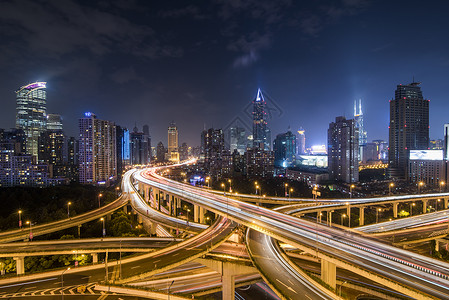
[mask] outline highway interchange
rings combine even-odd
[[[338,296],[320,287],[288,262],[277,245],[275,239],[287,243],[323,259],[333,259],[340,267],[347,266],[373,273],[394,283],[410,287],[416,292],[422,292],[437,298],[449,298],[449,271],[448,264],[390,246],[361,234],[346,230],[333,228],[301,219],[245,202],[173,181],[158,175],[155,169],[131,170],[125,176],[122,183],[122,197],[113,204],[114,209],[126,205],[127,200],[131,200],[132,207],[142,216],[169,227],[182,230],[190,228],[189,232],[201,232],[186,240],[157,251],[147,250],[158,245],[140,247],[138,242],[120,245],[138,248],[153,252],[135,257],[130,261],[122,260],[120,269],[116,262],[108,267],[108,281],[127,282],[140,280],[188,262],[209,252],[225,241],[239,223],[251,228],[247,234],[247,246],[254,263],[261,271],[266,282],[278,282],[279,287],[269,284],[279,294],[288,299],[297,299],[298,293],[312,299],[334,299]],[[158,188],[185,200],[204,207],[220,216],[213,226],[196,225],[154,210],[140,196],[134,184],[136,181]],[[105,280],[105,266],[99,265],[91,270],[77,272],[70,270],[64,275],[64,285],[73,286]],[[51,275],[33,282],[33,288],[43,290],[48,289],[49,284],[61,283],[58,276]],[[27,287],[25,283],[3,284],[0,280],[0,296],[16,292]],[[23,231],[0,233],[0,238],[3,242],[23,239]],[[92,212],[86,219],[96,218],[112,208],[103,207],[103,211]],[[62,221],[66,228],[80,224],[81,219]],[[396,222],[391,229],[410,227],[403,219]],[[45,224],[35,230],[46,234],[50,229]],[[119,241],[110,241],[111,244],[105,244],[99,247],[113,248]],[[284,269],[282,278],[271,279],[279,273],[279,265]],[[387,229],[374,226],[364,231],[383,231]],[[0,247],[0,253],[11,251],[9,246]],[[79,244],[73,248],[85,248],[88,246]],[[440,212],[440,220],[444,220],[444,212]],[[22,249],[17,243],[15,251]],[[162,240],[159,246],[165,246]],[[425,222],[440,222],[429,220]]]

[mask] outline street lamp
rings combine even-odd
[[[445,186],[445,182],[444,181],[440,181],[439,185],[440,189],[440,193],[441,193],[444,186]]]
[[[190,210],[188,207],[187,212],[187,223],[189,226],[189,214]]]
[[[208,188],[210,188],[210,177],[208,177],[210,176],[206,177],[206,183],[208,184]]]
[[[442,199],[437,199],[436,206],[436,211],[438,211],[438,206],[440,205],[438,205],[441,200]]]
[[[415,205],[414,201],[413,203],[410,203],[410,216],[412,216],[413,210],[413,206],[415,206]]]
[[[229,192],[232,193],[232,180],[230,179],[228,179],[229,185]]]
[[[174,281],[173,279],[170,285],[169,285],[167,294],[167,298],[170,299],[170,289],[174,282]]]
[[[225,183],[222,183],[221,186],[223,188],[224,196],[225,194]]]
[[[291,195],[293,192],[293,188],[290,188],[289,198],[291,198],[292,195]]]
[[[351,213],[350,202],[346,202],[346,205],[348,205],[348,226],[350,229],[351,225]]]
[[[120,188],[118,185],[116,188],[116,194],[117,192],[116,196],[118,197]]]
[[[103,237],[104,238],[106,234],[105,223],[105,218],[102,217],[100,220],[102,221],[103,227],[102,235]]]
[[[101,192],[98,196],[98,205],[100,209],[101,205],[101,201],[100,203],[101,200],[100,200],[103,195],[102,194]]]
[[[288,183],[285,183],[284,185],[285,189],[284,187],[285,193],[285,197],[287,197],[288,193]]]
[[[70,218],[70,208],[69,210],[71,203],[72,202],[68,202],[67,205],[67,210],[68,218]]]
[[[259,190],[259,194],[261,194],[260,186],[258,185],[256,185],[256,196],[258,193],[257,191]]]
[[[66,271],[70,270],[70,267],[69,267],[63,271],[61,275],[61,299],[64,299],[64,295],[63,291],[64,281],[63,276]]]
[[[379,209],[376,209],[376,223],[378,223],[378,214],[381,210],[381,208],[377,208]]]
[[[421,186],[425,185],[424,184],[424,182],[420,181],[418,184],[418,194],[422,193],[421,192]]]
[[[341,226],[343,226],[343,220],[346,216],[346,214],[342,214],[341,217]]]
[[[356,185],[352,184],[350,186],[350,198],[352,198],[352,193],[353,189],[355,186]]]
[[[32,225],[31,221],[26,221],[27,226],[29,224],[30,227],[28,228],[30,228],[29,233],[29,240],[31,241],[33,239],[32,228],[31,229]]]
[[[20,210],[18,211],[19,223],[19,228],[22,229],[22,222],[21,217],[22,211]]]
[[[389,186],[389,196],[391,196],[391,188],[394,187],[394,183],[390,183]]]

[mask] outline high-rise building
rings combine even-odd
[[[296,136],[289,130],[285,133],[277,135],[273,143],[274,157],[274,166],[278,168],[285,168],[289,167],[294,163],[296,154]]]
[[[61,117],[59,114],[47,114],[47,129],[50,130],[63,130],[62,118]]]
[[[246,165],[246,175],[250,177],[274,177],[274,155],[273,151],[264,150],[259,148],[253,148],[247,150],[245,159]]]
[[[149,163],[149,157],[148,138],[146,134],[142,132],[139,132],[137,127],[134,127],[133,132],[130,133],[130,148],[131,164],[136,165],[145,165]]]
[[[179,162],[178,141],[178,130],[175,123],[172,121],[169,126],[168,129],[168,156],[170,161],[175,162]]]
[[[79,128],[80,132],[79,141],[79,181],[83,184],[108,184],[117,178],[116,145],[116,131],[115,124],[110,121],[101,120],[96,118],[95,114],[87,112],[84,118],[79,119]]]
[[[147,141],[148,149],[148,162],[149,164],[151,160],[153,155],[152,154],[152,150],[151,137],[149,131],[149,126],[145,124],[144,126],[143,124],[143,132]]]
[[[414,82],[407,85],[398,84],[395,94],[395,98],[390,101],[389,149],[389,170],[391,176],[395,177],[406,178],[407,169],[407,163],[410,150],[426,150],[429,146],[429,100],[423,98],[422,92],[418,82]]]
[[[443,144],[444,158],[447,161],[449,161],[449,124],[444,124],[444,140]]]
[[[364,128],[363,116],[361,99],[360,98],[357,104],[357,101],[354,101],[354,118],[356,126],[357,129],[358,127],[359,135],[359,160],[362,160],[364,156],[363,152],[367,143],[367,133],[365,129]]]
[[[165,157],[166,151],[164,146],[162,142],[160,142],[157,144],[156,151],[156,157],[158,162],[162,162],[165,161]]]
[[[341,116],[336,118],[335,122],[330,123],[328,131],[328,164],[329,180],[337,180],[349,183],[356,182],[359,180],[359,160],[358,155],[359,151],[358,130],[355,125],[356,121],[352,119],[348,120],[344,117]]]
[[[262,90],[258,89],[256,97],[253,101],[253,148],[259,148],[265,150],[271,150],[271,132],[267,125],[267,121],[266,102],[263,95]]]
[[[377,154],[378,158],[376,159],[384,161],[388,161],[388,143],[383,140],[373,140],[372,142],[376,144],[377,146]]]
[[[305,131],[301,126],[297,132],[297,149],[296,153],[300,155],[305,154],[306,154],[306,147],[305,143],[306,139],[305,135]]]
[[[42,132],[39,138],[38,142],[39,148],[38,159],[40,163],[45,163],[52,166],[60,166],[64,164],[64,156],[65,138],[64,134],[62,130],[47,130]]]
[[[211,176],[221,177],[230,172],[230,164],[232,164],[232,158],[229,152],[225,148],[224,135],[222,129],[218,129],[210,128],[210,129],[203,131],[201,135],[202,137],[202,143],[201,148],[204,149],[204,161],[205,167],[208,171]]]
[[[229,130],[229,134],[230,152],[233,153],[236,149],[241,156],[245,153],[247,147],[247,143],[246,132],[244,128],[240,127],[231,127]]]
[[[187,144],[187,143],[184,142],[179,148],[179,153],[181,162],[182,161],[187,160],[189,156],[189,148]]]
[[[36,82],[21,87],[16,93],[16,128],[24,130],[27,138],[27,151],[32,155],[36,157],[38,156],[38,140],[41,133],[45,131],[47,127],[46,104],[46,82]]]

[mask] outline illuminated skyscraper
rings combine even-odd
[[[389,138],[389,170],[391,176],[404,178],[407,172],[407,163],[410,150],[426,150],[429,146],[429,100],[423,98],[422,92],[418,82],[414,82],[407,85],[398,84],[395,94],[395,99],[390,100],[390,115]]]
[[[178,141],[178,130],[175,123],[172,121],[169,126],[168,129],[168,154],[169,160],[175,162],[179,162]]]
[[[359,132],[359,160],[363,160],[363,152],[367,143],[367,133],[364,128],[363,116],[361,99],[358,100],[360,101],[355,101],[354,104],[354,115],[355,125]]]
[[[358,171],[359,162],[358,155],[359,151],[358,130],[355,125],[355,120],[352,119],[348,120],[341,116],[336,118],[335,122],[330,123],[328,131],[328,165],[329,179],[343,181],[348,183],[357,182],[359,179],[359,169]]]
[[[296,152],[296,136],[289,130],[285,133],[277,135],[273,143],[274,155],[274,163],[275,167],[280,168],[285,168],[289,167],[294,163]]]
[[[296,132],[298,133],[297,138],[297,149],[296,153],[300,155],[306,153],[306,149],[305,142],[306,138],[305,135],[305,131],[301,126],[300,129]]]
[[[47,114],[47,129],[50,130],[63,130],[62,118],[61,117],[59,114]]]
[[[117,178],[116,145],[116,128],[113,122],[97,119],[93,113],[87,112],[84,118],[79,119],[79,128],[80,132],[79,141],[79,181],[83,184],[107,184]]]
[[[267,125],[267,121],[266,102],[264,98],[263,94],[260,89],[258,89],[256,97],[253,103],[253,148],[258,148],[263,150],[267,150],[267,151],[271,149],[271,132]]]
[[[46,82],[36,82],[21,87],[16,93],[16,128],[24,130],[27,138],[27,149],[28,153],[36,157],[38,156],[38,140],[41,133],[45,131],[47,127],[46,104]]]
[[[247,143],[246,132],[244,128],[235,126],[237,127],[231,127],[229,131],[230,152],[233,153],[235,149],[236,150],[238,151],[240,155],[243,155],[246,150]]]

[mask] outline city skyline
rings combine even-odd
[[[424,97],[430,100],[430,139],[443,138],[443,125],[447,122],[444,112],[446,108],[444,83],[448,78],[449,57],[448,42],[440,38],[449,24],[444,12],[447,2],[439,6],[388,3],[390,9],[384,9],[387,2],[343,1],[337,4],[327,1],[304,4],[285,2],[236,3],[204,2],[195,6],[176,3],[135,6],[116,2],[100,5],[69,1],[58,3],[8,2],[4,4],[0,17],[1,35],[5,46],[0,49],[0,65],[4,71],[1,77],[0,95],[4,107],[1,112],[0,128],[14,128],[15,108],[15,91],[30,82],[47,81],[47,112],[61,114],[67,136],[77,136],[77,120],[84,112],[92,111],[121,126],[129,128],[148,124],[154,146],[160,141],[167,145],[166,127],[172,119],[178,124],[179,140],[194,146],[200,144],[199,134],[204,127],[229,129],[235,119],[247,116],[245,109],[249,106],[259,87],[268,94],[275,104],[273,115],[269,122],[273,137],[291,127],[294,132],[301,127],[307,132],[307,145],[326,143],[327,126],[338,114],[351,118],[353,101],[361,98],[364,106],[364,123],[369,141],[388,138],[389,100],[393,98],[395,86],[421,80]],[[399,24],[397,20],[397,10],[407,15]]]

